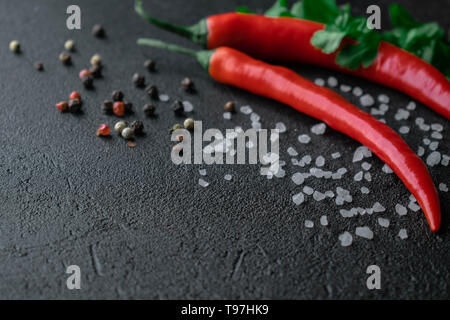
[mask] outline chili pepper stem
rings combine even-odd
[[[208,46],[207,45],[208,30],[207,26],[206,19],[202,19],[197,23],[191,26],[182,26],[167,22],[156,18],[148,14],[144,9],[142,4],[142,0],[135,0],[135,10],[142,18],[146,20],[152,24],[157,26],[165,30],[178,34],[182,36],[190,39],[194,42],[204,47]]]
[[[209,65],[210,59],[215,50],[205,50],[197,51],[176,45],[167,43],[156,39],[145,38],[141,38],[137,40],[137,44],[142,45],[159,48],[188,55],[189,55],[197,59],[197,60],[203,67],[207,72],[209,69]]]

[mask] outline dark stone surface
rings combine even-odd
[[[150,299],[181,298],[295,298],[449,298],[450,267],[448,220],[450,193],[441,193],[443,221],[442,231],[436,235],[431,233],[421,211],[401,217],[394,212],[395,203],[407,204],[409,193],[397,177],[381,173],[382,162],[374,157],[370,159],[373,183],[355,183],[352,178],[361,166],[350,162],[358,143],[329,129],[324,136],[312,136],[312,143],[302,147],[296,140],[298,134],[308,132],[317,121],[275,102],[213,82],[192,58],[135,45],[137,36],[155,37],[194,47],[189,42],[150,26],[134,13],[131,1],[5,1],[0,2],[0,182],[0,298],[146,298]],[[189,99],[195,106],[194,117],[203,121],[205,127],[225,128],[240,125],[246,128],[251,124],[248,117],[238,113],[230,123],[222,119],[223,103],[235,99],[239,106],[249,104],[261,116],[264,128],[273,128],[276,122],[283,121],[289,129],[281,138],[282,157],[288,162],[285,179],[268,180],[258,174],[258,166],[207,166],[209,188],[202,188],[197,184],[199,166],[176,166],[171,162],[168,130],[176,121],[168,103],[158,103],[157,119],[145,118],[140,106],[149,101],[144,91],[134,87],[131,78],[136,71],[145,74],[148,83],[155,84],[173,99]],[[341,181],[308,180],[307,184],[322,191],[343,187],[351,190],[354,203],[342,207],[370,206],[377,200],[387,208],[386,213],[346,219],[340,216],[338,207],[330,200],[317,203],[311,199],[297,208],[290,198],[302,189],[291,182],[290,175],[296,171],[285,151],[291,144],[302,154],[325,155],[328,168],[335,170],[344,166],[350,171]],[[427,123],[442,123],[446,129],[438,150],[449,155],[449,122],[420,104],[407,121],[394,121],[395,110],[411,101],[406,95],[359,79],[310,66],[291,66],[308,79],[333,75],[342,83],[360,86],[375,97],[382,92],[391,96],[391,108],[385,118],[395,129],[408,124],[412,130],[405,138],[415,151],[425,134],[413,124],[416,117],[424,117]],[[98,138],[95,133],[100,122],[115,124],[116,118],[101,113],[100,105],[115,89],[122,89],[137,112],[125,120],[144,120],[147,135],[136,139],[137,148],[131,149],[117,136],[107,139]],[[187,25],[209,14],[229,11],[247,2],[253,10],[268,8],[273,1],[149,1],[144,4],[157,15]],[[448,30],[449,1],[401,1],[421,21],[438,21]],[[78,78],[78,71],[88,66],[90,57],[99,52],[105,63],[104,78],[95,81],[95,90],[86,92]],[[53,104],[65,99],[72,90],[80,90],[84,99],[83,115],[60,114]],[[368,225],[376,235],[372,241],[355,237],[352,247],[342,248],[337,238],[344,230],[354,234],[356,226]],[[82,11],[82,31],[70,31],[65,28],[66,7],[78,3]],[[378,264],[382,271],[382,291],[366,290],[366,267],[372,264]],[[82,274],[82,289],[71,291],[66,288],[66,267],[72,264],[80,265]],[[57,58],[67,38],[75,39],[77,48],[71,67],[62,66]],[[437,166],[430,169],[435,181],[449,183],[449,167]],[[355,13],[363,14],[365,6],[379,2],[385,17],[388,1],[353,1]],[[186,75],[194,80],[199,93],[191,96],[183,92],[180,82]],[[105,27],[107,37],[102,40],[91,36],[91,28],[97,22]],[[8,51],[8,42],[18,38],[24,52],[17,56]],[[148,57],[157,60],[158,73],[149,74],[142,64]],[[383,229],[376,223],[379,216],[391,219],[390,229]],[[407,228],[409,238],[401,241],[397,235],[400,228]],[[35,61],[44,61],[45,71],[39,72],[32,67]],[[328,214],[329,227],[320,226],[319,217]],[[316,222],[313,230],[304,228],[305,218]],[[344,156],[331,162],[330,154],[338,150]],[[363,185],[370,187],[370,194],[363,196],[358,190]],[[225,173],[234,174],[231,182],[222,180]],[[350,93],[344,95],[353,102],[358,102]]]

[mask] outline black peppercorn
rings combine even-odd
[[[62,52],[59,56],[59,60],[65,65],[70,65],[71,63],[71,57],[68,53],[64,52]]]
[[[149,59],[144,62],[144,67],[150,72],[155,72],[156,70],[156,66],[155,62],[150,59]]]
[[[110,114],[108,113],[112,113],[113,107],[113,102],[108,100],[106,100],[102,103],[101,108],[104,112]]]
[[[100,64],[94,64],[96,65],[92,65],[89,69],[93,77],[97,78],[101,78],[102,74],[101,75],[101,70],[102,68]]]
[[[181,83],[182,85],[182,86],[186,92],[194,92],[195,90],[195,86],[193,81],[189,78],[184,78]]]
[[[133,113],[132,106],[133,108],[133,104],[130,102],[124,102],[124,105],[125,113],[129,113],[127,114]]]
[[[81,111],[81,101],[78,99],[72,99],[74,100],[70,100],[68,107],[69,112],[73,113],[77,113]]]
[[[113,100],[116,101],[122,101],[124,96],[123,92],[119,90],[115,90],[117,91],[113,91],[112,96]]]
[[[154,105],[150,104],[145,104],[143,108],[143,110],[146,115],[147,116],[152,117],[150,116],[154,116],[155,111],[156,107]]]
[[[92,89],[93,87],[93,78],[90,76],[83,76],[81,80],[83,84],[86,89]]]
[[[133,121],[130,126],[134,131],[135,134],[138,135],[142,135],[144,131],[144,125],[142,121],[136,120],[138,121]]]
[[[178,100],[176,100],[173,105],[172,108],[176,116],[182,116],[184,112],[184,107],[182,102]]]
[[[43,63],[41,62],[36,62],[34,65],[35,69],[39,71],[43,71],[44,67]]]
[[[224,110],[228,112],[232,112],[234,113],[236,109],[236,106],[234,102],[232,101],[230,101],[226,103],[224,107]]]
[[[156,86],[152,85],[151,85],[146,88],[146,91],[148,95],[149,95],[151,99],[156,100],[160,99],[159,98],[158,88]]]
[[[100,25],[98,23],[96,26],[95,24],[92,30],[92,34],[97,37],[100,38],[101,38],[105,37],[105,32],[104,28]]]
[[[143,75],[136,73],[135,73],[132,78],[132,80],[136,87],[141,87],[145,86],[145,77]]]

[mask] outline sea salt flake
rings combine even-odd
[[[315,165],[319,167],[322,167],[325,163],[325,158],[322,156],[318,156],[315,161]]]
[[[279,133],[283,133],[286,132],[287,129],[284,123],[283,122],[280,122],[276,123],[276,124],[275,128],[279,130]]]
[[[241,106],[240,108],[240,112],[244,114],[248,115],[252,113],[252,108],[250,106],[246,105],[247,106]]]
[[[448,192],[448,190],[449,190],[447,185],[444,183],[440,183],[439,186],[439,190],[443,192]]]
[[[427,147],[431,142],[431,140],[427,138],[425,138],[424,137],[423,142]]]
[[[380,218],[382,217],[378,218],[378,221],[379,225],[385,228],[388,228],[390,224],[390,220],[385,218]]]
[[[224,112],[223,114],[223,118],[226,120],[231,120],[232,116],[231,112]]]
[[[363,94],[363,90],[359,87],[354,87],[352,91],[353,95],[357,96],[358,97],[362,95]]]
[[[338,196],[344,197],[350,194],[350,192],[348,190],[344,189],[341,187],[337,187],[336,190],[337,195],[340,195]]]
[[[320,78],[316,78],[314,81],[315,84],[319,86],[324,86],[325,84],[325,80]]]
[[[297,205],[299,205],[304,202],[305,198],[303,193],[301,191],[300,193],[296,194],[293,196],[292,197],[293,202]]]
[[[430,150],[435,151],[437,150],[439,146],[439,142],[435,141],[434,141],[430,143],[428,147],[429,147]]]
[[[327,226],[328,224],[328,219],[326,215],[322,215],[324,216],[321,216],[320,220],[320,224],[323,226]]]
[[[430,153],[426,159],[426,162],[428,166],[432,167],[440,163],[441,159],[441,154],[437,151],[433,151],[431,154]]]
[[[370,191],[367,187],[363,186],[364,187],[360,187],[362,188],[360,189],[362,194],[369,194]]]
[[[298,140],[300,143],[307,144],[311,141],[311,139],[308,135],[304,134],[298,136]]]
[[[209,186],[209,182],[205,181],[204,179],[200,178],[198,181],[199,185],[203,187],[207,187]]]
[[[357,227],[355,231],[355,234],[360,237],[370,240],[373,239],[374,235],[372,231],[371,231],[369,227],[365,226],[363,227]]]
[[[426,132],[430,130],[431,126],[427,124],[423,124],[419,126],[420,130],[424,131]]]
[[[349,171],[345,168],[343,166],[341,169],[340,167],[337,171],[337,172],[339,175],[343,175]]]
[[[337,78],[336,78],[332,76],[330,76],[327,80],[328,86],[332,87],[336,87],[338,85],[338,81]]]
[[[369,94],[365,94],[360,97],[360,102],[363,107],[369,107],[373,105],[374,105],[375,102],[373,97]]]
[[[384,212],[386,210],[384,206],[383,206],[378,202],[376,202],[373,206],[372,208],[374,213]]]
[[[361,165],[362,169],[366,171],[370,170],[372,166],[371,164],[367,162],[363,162]]]
[[[340,86],[340,90],[345,93],[350,92],[352,89],[352,87],[348,85],[342,84]]]
[[[395,210],[398,215],[403,216],[407,214],[407,208],[400,204],[396,204],[395,206]]]
[[[291,178],[293,182],[297,185],[300,185],[304,183],[304,177],[302,173],[296,172],[298,173],[294,173]]]
[[[400,229],[398,236],[403,240],[408,238],[407,231],[406,229]]]
[[[443,136],[440,132],[434,131],[433,133],[432,131],[431,138],[435,139],[440,140],[444,137]]]
[[[349,232],[345,231],[347,232],[342,233],[338,238],[341,244],[341,246],[346,247],[351,245],[353,241],[353,237],[352,236]]]
[[[311,131],[313,134],[320,135],[324,134],[326,130],[326,124],[324,123],[320,123],[311,127]]]
[[[317,201],[321,201],[325,199],[327,197],[324,194],[318,191],[314,191],[313,196],[314,200]]]
[[[314,192],[313,188],[312,188],[308,186],[304,186],[303,191],[306,195],[312,195]]]
[[[363,177],[363,171],[359,171],[354,177],[354,181],[361,181]]]
[[[302,161],[307,165],[309,165],[311,163],[312,159],[313,158],[309,155],[306,155],[302,157],[301,161]]]
[[[420,210],[420,206],[416,203],[411,201],[408,205],[408,207],[411,211],[416,212]]]
[[[313,228],[314,226],[314,222],[310,220],[305,220],[304,224],[306,228]]]
[[[379,94],[378,97],[378,101],[382,103],[389,103],[390,99],[387,95],[383,94]]]
[[[193,111],[194,108],[191,102],[187,101],[183,101],[182,104],[183,104],[184,112],[188,113]]]
[[[298,154],[298,153],[293,147],[289,147],[287,150],[288,154],[291,156],[297,156]]]
[[[334,192],[330,190],[328,190],[324,193],[325,195],[325,196],[329,198],[333,198],[334,196]]]
[[[333,153],[331,156],[334,160],[335,159],[342,157],[340,156],[342,155],[338,152]]]
[[[443,125],[438,123],[433,123],[435,124],[431,124],[431,129],[438,132],[442,132],[443,130]]]
[[[356,162],[361,161],[362,159],[366,157],[370,157],[372,154],[370,150],[366,147],[365,146],[361,146],[357,148],[354,153],[353,160],[351,161]]]

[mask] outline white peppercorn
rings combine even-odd
[[[124,121],[120,121],[116,123],[114,127],[114,130],[119,133],[123,133],[121,132],[127,127],[127,123]]]
[[[123,138],[128,140],[133,138],[134,134],[134,132],[131,128],[127,127],[122,130],[121,134]]]

